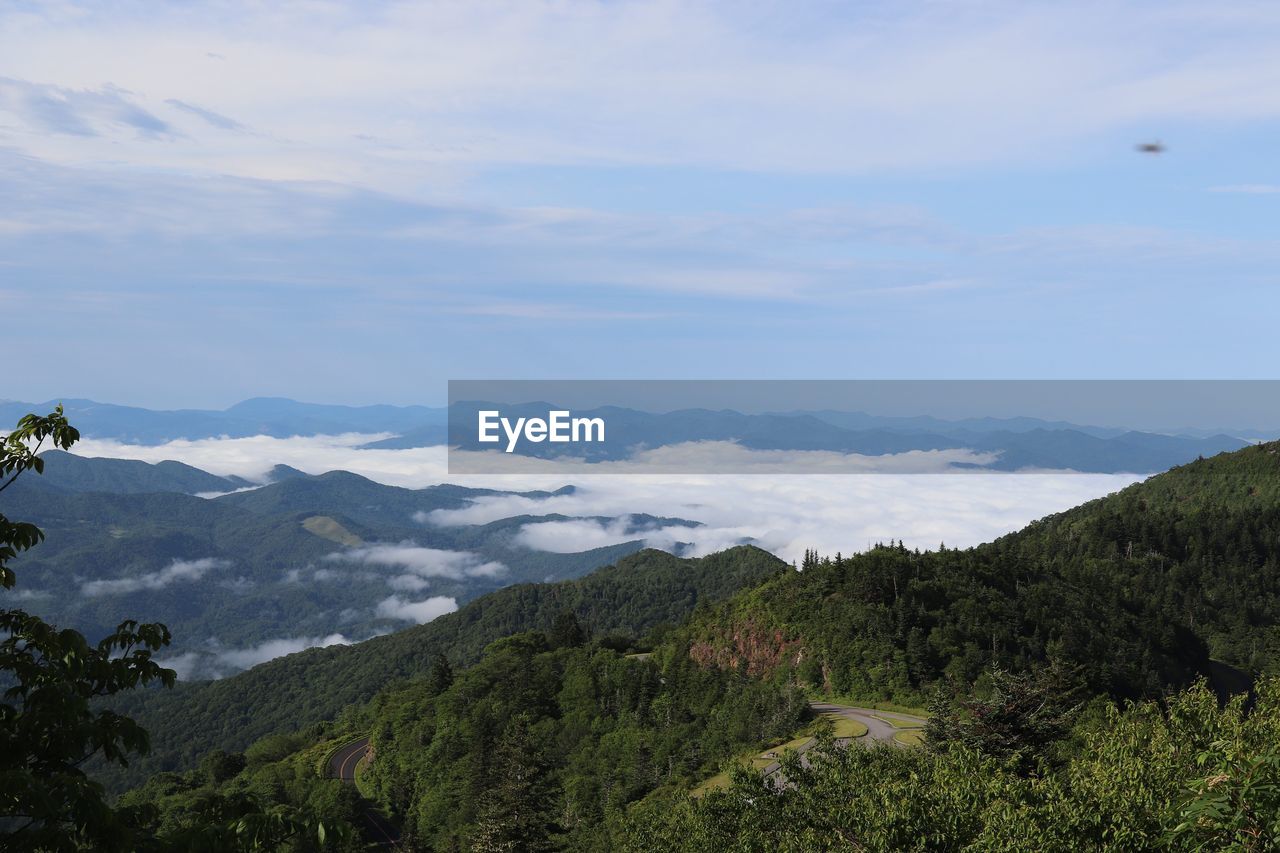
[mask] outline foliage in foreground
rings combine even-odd
[[[1223,708],[1203,682],[1162,702],[1146,701],[1119,708],[1108,703],[1075,734],[1078,740],[1063,762],[1042,761],[1038,772],[1026,773],[1025,755],[992,754],[978,741],[955,740],[915,749],[837,747],[829,740],[807,753],[809,767],[792,760],[785,768],[788,786],[773,786],[757,774],[738,772],[730,789],[698,800],[647,802],[629,816],[625,848],[634,851],[673,849],[694,851],[967,850],[1047,851],[1222,850],[1259,851],[1280,849],[1280,679],[1268,679],[1259,686],[1256,706],[1246,713],[1247,698],[1240,696]],[[1046,759],[1067,743],[1059,742],[1039,750]]]
[[[99,700],[155,682],[170,687],[176,674],[156,663],[152,654],[170,643],[166,626],[125,620],[114,632],[95,645],[75,630],[61,630],[20,609],[0,609],[0,684],[5,688],[0,703],[0,849],[24,851],[210,851],[274,849],[286,843],[325,844],[326,826],[306,813],[284,808],[263,810],[256,800],[215,798],[201,802],[182,827],[168,831],[156,825],[156,811],[148,805],[112,807],[101,786],[86,774],[82,766],[95,756],[120,766],[149,749],[148,733],[132,719],[102,706]],[[41,473],[45,464],[37,454],[46,442],[65,451],[80,437],[59,408],[47,416],[26,415],[0,445],[0,492],[8,488],[26,471]],[[9,591],[18,579],[9,563],[44,539],[37,526],[0,515],[0,587]]]

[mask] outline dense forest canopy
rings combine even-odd
[[[820,690],[866,698],[886,698],[921,706],[938,680],[974,681],[990,664],[1021,670],[1055,659],[1081,666],[1090,688],[1118,697],[1156,696],[1167,686],[1185,685],[1200,674],[1222,675],[1212,660],[1255,674],[1278,671],[1280,644],[1280,445],[1272,443],[1191,463],[1107,497],[1033,523],[1021,531],[976,548],[920,551],[890,543],[850,557],[807,555],[801,572],[779,574],[695,620],[695,655],[707,662],[798,681]]]
[[[106,777],[114,787],[138,782],[154,771],[189,769],[211,748],[239,751],[266,734],[296,730],[334,717],[346,707],[363,702],[396,681],[427,674],[436,655],[445,654],[455,666],[475,663],[489,643],[517,632],[549,629],[558,615],[570,611],[599,637],[615,633],[637,638],[679,625],[699,604],[709,604],[788,569],[787,564],[758,548],[744,546],[698,559],[679,558],[660,551],[644,550],[579,579],[549,584],[521,584],[498,590],[427,624],[354,645],[313,649],[269,662],[232,677],[212,682],[178,684],[172,691],[130,695],[118,706],[137,717],[152,732],[152,754],[125,771],[114,770]]]

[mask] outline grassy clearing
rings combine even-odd
[[[923,743],[924,737],[923,732],[919,729],[904,729],[894,733],[894,740],[900,743],[911,746],[916,746]]]
[[[786,742],[768,748],[758,753],[738,757],[737,762],[742,766],[761,771],[780,760],[788,749],[799,751],[813,740],[811,724],[796,737]],[[840,738],[858,738],[867,734],[867,727],[858,721],[833,715],[824,715],[830,718],[834,726],[834,736]],[[706,780],[691,790],[690,796],[699,797],[712,790],[728,788],[730,784],[729,771],[724,771]]]
[[[868,729],[866,725],[856,720],[850,718],[833,715],[829,715],[834,725],[834,736],[837,738],[859,738],[864,736],[868,733]]]
[[[720,773],[701,783],[690,792],[690,796],[697,798],[703,796],[713,790],[726,790],[730,785],[730,776],[727,770]]]
[[[302,525],[307,531],[317,536],[342,545],[353,546],[363,544],[363,540],[336,520],[327,516],[313,516],[303,520]]]
[[[924,719],[910,720],[904,720],[880,714],[873,714],[872,716],[890,725],[896,729],[916,729],[922,727]]]

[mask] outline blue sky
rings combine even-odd
[[[0,309],[6,317],[4,399],[79,396],[158,407],[221,406],[257,394],[336,402],[443,402],[447,378],[1271,378],[1279,355],[1274,327],[1280,312],[1280,7],[1269,3],[876,3],[662,2],[226,3],[6,3],[0,11]],[[1161,156],[1139,155],[1133,144],[1157,138],[1169,147]]]

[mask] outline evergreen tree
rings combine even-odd
[[[532,853],[551,849],[553,805],[548,769],[530,730],[531,718],[526,714],[519,714],[511,719],[498,742],[490,769],[490,785],[480,800],[475,828],[471,841],[471,849],[480,853],[507,853],[511,851],[528,851]]]

